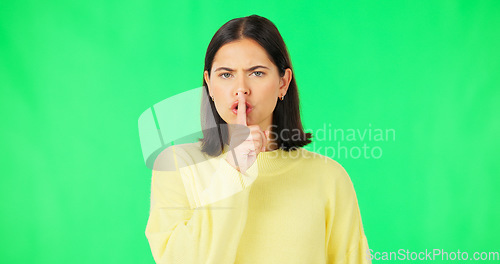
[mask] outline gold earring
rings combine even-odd
[[[281,101],[283,101],[284,96],[283,94],[280,98]]]
[[[214,101],[214,97],[212,96],[211,95],[212,101]]]

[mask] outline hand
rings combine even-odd
[[[259,153],[266,150],[266,146],[269,139],[270,130],[262,131],[258,125],[253,125],[247,126],[246,104],[246,100],[243,94],[239,91],[238,96],[238,107],[236,121],[237,124],[231,132],[230,144],[229,148],[231,150],[226,157],[227,162],[241,172],[245,172],[255,161]],[[236,146],[235,146],[238,142],[242,142]]]

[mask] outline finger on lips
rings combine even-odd
[[[238,92],[238,101],[237,120],[237,124],[239,124],[247,126],[246,117],[246,100],[244,96],[241,92]]]
[[[246,99],[243,94],[242,92],[238,92],[237,97],[238,95],[238,107],[236,120],[238,124],[242,125],[247,126],[246,103]],[[265,151],[265,149],[269,140],[269,136],[270,132],[269,130],[263,131],[260,128],[258,131],[260,132],[261,136],[261,142],[262,144],[261,151]],[[251,134],[250,132],[250,136],[251,138]]]

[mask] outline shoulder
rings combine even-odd
[[[314,171],[323,176],[325,180],[329,186],[334,185],[338,188],[352,188],[352,182],[349,175],[344,167],[337,161],[327,156],[317,153],[301,148],[301,150],[305,164],[310,167],[310,169]]]
[[[176,168],[182,167],[199,162],[207,158],[201,150],[201,142],[196,142],[194,143],[188,143],[173,145],[167,147],[159,153],[155,160],[153,168],[155,170],[176,170]]]
[[[306,162],[310,163],[309,165],[313,166],[322,170],[325,170],[329,172],[337,175],[342,174],[347,174],[347,173],[343,166],[338,162],[327,156],[301,148],[301,153],[302,157]]]

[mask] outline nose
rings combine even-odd
[[[241,75],[238,79],[237,84],[236,82],[237,86],[236,86],[237,88],[235,92],[234,91],[234,96],[237,97],[238,93],[243,93],[244,95],[249,96],[250,94],[250,90],[248,86],[244,77],[242,76]]]
[[[243,93],[243,94],[248,96],[249,94],[249,92],[247,90],[239,89],[235,92],[234,96],[237,97],[239,93]]]

